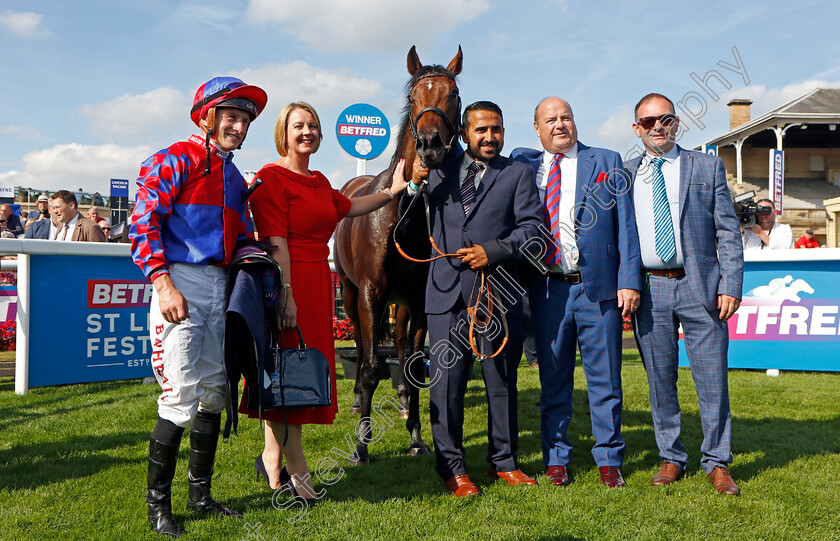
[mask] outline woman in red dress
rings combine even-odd
[[[339,220],[364,214],[382,207],[407,186],[402,160],[396,167],[391,188],[374,194],[348,199],[333,188],[321,172],[309,170],[310,156],[317,151],[323,136],[319,117],[312,106],[304,102],[295,102],[284,107],[277,119],[274,135],[277,150],[281,157],[276,162],[265,165],[257,174],[264,184],[249,198],[259,239],[271,245],[270,254],[282,268],[285,281],[291,285],[283,320],[277,323],[283,334],[284,348],[297,343],[298,337],[294,327],[298,325],[308,346],[318,350],[334,364],[334,342],[332,328],[333,305],[331,295],[328,242]],[[288,440],[282,410],[264,410],[265,428],[265,448],[255,461],[255,469],[275,489],[289,482],[296,493],[307,499],[315,498],[302,446],[302,424],[332,424],[337,411],[335,368],[331,363],[332,406],[328,407],[286,409],[285,420],[288,424]],[[256,418],[258,412],[247,410],[244,392],[239,412]],[[286,465],[280,468],[285,455]]]

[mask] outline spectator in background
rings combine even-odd
[[[52,220],[35,221],[26,231],[25,238],[70,241],[105,242],[105,236],[102,230],[92,221],[81,216],[77,209],[77,201],[74,194],[66,190],[61,190],[54,193],[49,200]]]
[[[7,221],[6,225],[6,229],[16,236],[24,233],[24,229],[19,216],[13,213],[12,205],[6,204],[0,205],[0,210]]]
[[[776,213],[774,203],[768,199],[761,199],[756,203],[759,208],[769,208],[771,212],[764,214],[759,210],[756,217],[757,224],[751,229],[744,231],[743,239],[743,247],[745,250],[758,249],[789,249],[794,247],[793,233],[790,226],[776,222]]]
[[[95,206],[91,206],[88,210],[87,218],[94,222],[98,224],[98,223],[102,218],[99,213],[99,209]]]
[[[0,217],[0,238],[17,238],[12,232],[7,229],[7,219],[4,217]]]
[[[106,238],[106,242],[110,238],[111,230],[112,229],[108,220],[104,218],[100,218],[97,224],[102,230]]]
[[[45,195],[39,195],[37,202],[37,209],[29,212],[24,229],[27,230],[33,222],[40,221],[50,217],[48,205],[49,198]]]
[[[814,233],[812,229],[807,229],[804,235],[799,238],[794,247],[798,249],[803,248],[819,248],[820,244],[818,240],[814,238]]]

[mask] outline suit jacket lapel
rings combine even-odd
[[[575,204],[577,211],[577,222],[581,223],[583,210],[585,201],[585,194],[588,193],[585,187],[593,181],[593,175],[595,164],[590,148],[578,141],[577,169]]]
[[[691,170],[693,166],[693,161],[689,152],[678,146],[680,161],[680,181],[679,204],[679,209],[680,223],[684,219],[685,203],[688,192],[688,187],[690,183],[691,175]]]

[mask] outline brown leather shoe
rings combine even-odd
[[[601,482],[610,488],[625,487],[625,482],[623,478],[619,467],[615,466],[603,466],[599,468]]]
[[[481,494],[481,493],[477,486],[473,483],[466,474],[458,474],[444,481],[445,487],[454,497],[459,498]]]
[[[560,486],[565,486],[570,484],[570,480],[566,470],[566,466],[549,466],[546,471],[546,476],[552,484]]]
[[[708,478],[718,492],[722,494],[732,495],[736,496],[740,494],[740,489],[731,476],[729,469],[718,465],[712,472],[708,474]]]
[[[490,478],[495,480],[497,479],[501,479],[505,481],[510,485],[524,485],[528,486],[533,485],[538,485],[538,483],[535,479],[531,478],[518,469],[508,472],[497,471],[495,467],[491,465],[489,471]]]
[[[660,469],[652,478],[652,484],[655,486],[660,486],[669,485],[679,480],[684,474],[684,469],[677,465],[667,460],[663,460]]]

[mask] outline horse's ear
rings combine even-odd
[[[407,59],[407,66],[409,74],[413,76],[422,66],[422,65],[416,52],[415,46],[412,46],[408,54]]]
[[[454,74],[457,75],[461,72],[462,68],[462,62],[463,56],[460,44],[459,47],[458,52],[446,68]]]

